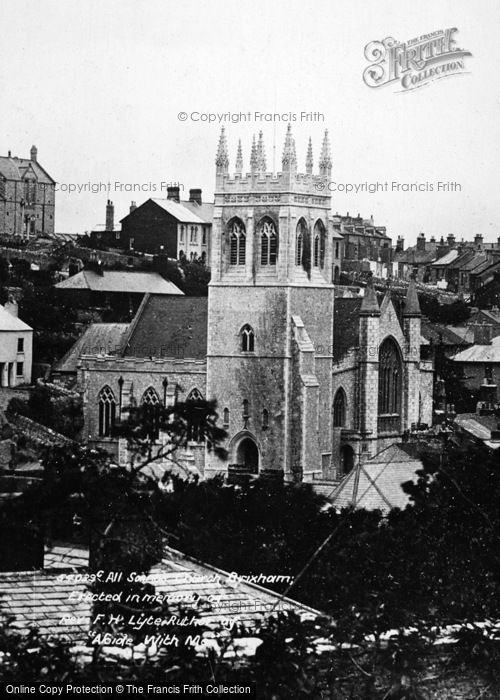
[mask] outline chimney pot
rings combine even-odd
[[[178,202],[180,201],[179,197],[179,193],[180,189],[179,186],[171,186],[167,188],[167,199],[173,201]]]
[[[134,201],[132,201],[129,209],[129,213],[132,213],[137,207],[136,202]]]
[[[37,162],[37,149],[35,145],[34,144],[31,148],[30,153],[30,157],[31,161],[36,162]]]
[[[189,194],[189,202],[194,202],[200,205],[202,204],[202,190],[198,188],[196,189],[190,189]]]

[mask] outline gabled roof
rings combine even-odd
[[[131,324],[122,355],[128,357],[172,357],[194,359],[205,359],[207,350],[208,297],[168,297],[157,295],[150,295],[144,299]]]
[[[55,285],[57,289],[68,290],[79,290],[83,289],[100,292],[144,293],[149,293],[169,295],[183,295],[182,291],[169,281],[156,272],[103,270],[101,274],[88,269],[82,271]]]
[[[400,488],[403,483],[411,480],[416,481],[416,471],[422,468],[422,462],[405,450],[404,445],[392,445],[378,453],[375,457],[349,472],[336,489],[330,499],[336,508],[352,507],[373,510],[377,509],[386,512],[396,507],[405,508],[409,501],[409,496]]]
[[[426,340],[431,341],[436,344],[441,344],[451,346],[456,346],[465,345],[473,343],[473,330],[450,327],[443,324],[430,322],[425,316],[421,321],[421,333]],[[463,329],[466,332],[462,333]]]
[[[42,184],[55,184],[55,182],[41,166],[38,162],[31,161],[30,159],[24,159],[16,157],[0,156],[0,174],[8,180],[21,181],[28,170],[31,169],[34,173],[38,182]]]
[[[64,573],[85,573],[88,560],[88,550],[80,546],[68,545],[56,545],[45,554],[45,564],[51,568],[40,571],[12,572],[0,572],[0,613],[15,616],[14,626],[23,632],[34,626],[39,629],[42,637],[63,635],[71,641],[85,642],[90,625],[92,603],[68,598],[72,591],[78,594],[88,592],[88,583],[65,577]],[[313,609],[255,583],[237,582],[231,579],[229,573],[165,546],[162,560],[150,569],[148,580],[158,593],[176,600],[182,600],[187,609],[196,609],[205,625],[216,625],[222,618],[251,627],[270,615],[273,610],[292,610],[299,614],[320,614]],[[207,601],[201,606],[200,601]]]
[[[446,266],[454,262],[459,255],[459,251],[457,249],[453,249],[437,260],[431,264],[434,266]]]
[[[0,305],[0,331],[10,331],[19,332],[31,331],[33,330],[29,325],[25,323],[20,319],[9,312],[4,306]]]
[[[53,366],[53,371],[67,373],[76,373],[79,359],[81,355],[119,355],[123,348],[124,341],[129,325],[122,323],[96,323],[90,325],[77,340],[64,356]]]
[[[455,419],[455,423],[467,432],[484,442],[488,447],[495,449],[500,449],[500,440],[491,440],[491,434],[493,430],[498,430],[498,417],[491,415],[486,415],[482,416],[474,413],[468,413],[464,414],[458,414]]]
[[[500,336],[498,336],[493,339],[491,344],[487,345],[483,345],[475,344],[468,348],[454,355],[452,359],[457,362],[488,363],[500,363]]]

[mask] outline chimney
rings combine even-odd
[[[8,157],[11,158],[11,150],[9,150],[8,153]]]
[[[135,201],[132,201],[129,209],[129,213],[131,213],[137,209],[137,206]]]
[[[12,299],[9,299],[5,304],[4,306],[5,310],[9,312],[12,316],[17,317],[18,317],[18,305],[16,301]]]
[[[202,190],[200,189],[190,189],[189,192],[189,202],[197,203],[197,204],[201,205],[202,203]]]
[[[30,153],[30,158],[32,162],[37,162],[37,149],[35,145],[34,144],[31,148]]]
[[[481,250],[483,246],[483,236],[480,234],[476,234],[474,238],[474,243],[475,247],[479,250]]]
[[[108,199],[106,207],[106,212],[105,231],[114,231],[114,206],[112,201]]]
[[[397,239],[395,251],[398,252],[400,252],[404,250],[404,239],[400,234]]]
[[[167,188],[167,198],[168,200],[172,200],[176,202],[180,201],[179,197],[179,193],[180,189],[179,186],[171,186]]]
[[[417,238],[417,251],[421,251],[425,252],[426,248],[426,242],[425,235],[424,233],[420,233]]]
[[[450,248],[452,248],[455,244],[455,238],[454,234],[449,234],[447,237],[447,243]]]
[[[474,344],[481,345],[490,345],[492,341],[492,324],[477,324],[472,326],[474,334]]]

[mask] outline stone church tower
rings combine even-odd
[[[229,159],[225,133],[222,128],[216,160],[216,179],[208,317],[207,398],[216,398],[223,425],[228,433],[229,467],[208,452],[205,476],[230,469],[258,473],[274,470],[283,473],[285,480],[310,479],[330,466],[332,442],[332,379],[334,234],[331,219],[331,198],[323,183],[330,179],[332,167],[328,135],[325,131],[317,174],[313,174],[313,156],[311,143],[307,153],[305,173],[298,173],[294,138],[289,125],[284,144],[281,173],[268,173],[262,132],[252,143],[250,158],[250,172],[244,173],[241,141],[238,146],[234,173],[229,175]]]

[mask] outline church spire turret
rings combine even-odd
[[[320,176],[327,177],[331,177],[332,163],[330,145],[328,133],[328,130],[325,131],[320,158],[319,165]]]
[[[295,141],[293,137],[290,124],[288,124],[284,147],[283,155],[282,160],[282,165],[283,171],[296,172],[297,164],[295,144]]]
[[[266,164],[266,160],[265,149],[262,129],[259,133],[259,138],[257,148],[257,166],[259,174],[265,174],[267,168]]]
[[[216,158],[216,174],[218,175],[227,174],[229,165],[228,149],[224,126],[222,126],[221,131]]]
[[[243,170],[243,165],[242,150],[241,139],[239,139],[236,159],[235,166],[235,172],[238,174],[242,174]]]
[[[417,293],[416,288],[415,280],[413,275],[410,280],[408,288],[403,312],[403,316],[408,316],[421,317],[421,311]]]
[[[306,159],[306,173],[308,174],[312,174],[313,170],[313,158],[312,141],[311,137],[309,138],[308,149]]]

